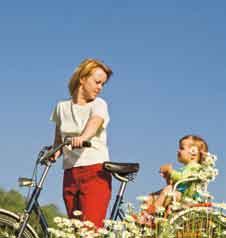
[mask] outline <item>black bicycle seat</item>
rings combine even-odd
[[[108,162],[104,162],[103,166],[106,171],[113,173],[118,173],[120,175],[124,176],[129,174],[138,172],[139,168],[139,163],[124,163]]]

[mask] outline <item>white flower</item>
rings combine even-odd
[[[188,197],[185,197],[184,200],[187,204],[188,203],[195,204],[197,202],[193,199]]]
[[[165,208],[161,206],[157,206],[159,207],[156,207],[156,213],[161,214],[165,212]]]
[[[97,232],[101,234],[106,235],[109,233],[108,230],[107,230],[104,228],[98,228]]]
[[[226,203],[213,203],[214,207],[216,207],[226,209]]]
[[[105,219],[103,222],[104,222],[105,226],[110,227],[113,223],[115,221]]]
[[[215,165],[215,161],[211,156],[207,156],[207,158],[206,156],[203,162],[203,164],[207,165],[208,166],[214,166]]]
[[[66,218],[62,218],[62,224],[67,227],[70,227],[72,225],[72,221],[70,219]]]
[[[75,216],[79,216],[83,213],[79,210],[75,210],[74,212],[73,210],[73,215]]]
[[[95,226],[93,222],[89,221],[84,221],[83,224],[87,227],[91,228]]]
[[[84,226],[83,222],[79,221],[81,220],[76,219],[72,219],[71,221],[73,225],[77,228],[80,228]]]
[[[176,211],[180,209],[181,209],[182,205],[180,203],[176,202],[175,202],[169,207],[173,210],[171,211]]]
[[[144,210],[148,209],[148,205],[146,204],[141,204],[140,207],[143,211]]]
[[[144,201],[148,201],[148,196],[139,196],[135,198],[138,200],[144,202]]]
[[[130,238],[131,236],[130,232],[129,232],[125,230],[125,231],[122,232],[122,238]]]
[[[219,216],[219,218],[222,222],[226,222],[226,217],[222,216]]]
[[[62,222],[62,218],[60,217],[55,217],[54,219],[54,223],[61,223]]]
[[[79,231],[80,234],[83,234],[87,232],[88,230],[86,227],[82,227]]]
[[[20,227],[20,223],[18,222],[17,222],[13,224],[13,228],[16,229],[18,229]]]
[[[119,231],[121,231],[123,228],[123,224],[119,221],[117,221],[114,226],[114,230]]]
[[[50,228],[50,226],[47,230],[49,231],[47,232],[54,232],[56,230],[54,228]]]
[[[124,219],[128,222],[134,222],[135,220],[136,219],[132,216],[127,214],[126,215]]]
[[[109,234],[109,238],[116,238],[116,236],[114,232],[110,232]]]

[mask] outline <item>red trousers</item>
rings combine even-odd
[[[69,219],[70,218],[74,218],[73,211],[78,210],[82,212],[81,220],[87,220],[91,221],[98,227],[103,227],[103,220],[106,215],[107,209],[111,196],[111,175],[103,169],[102,164],[96,164],[94,165],[75,167],[71,168],[64,171],[63,188],[63,196]]]

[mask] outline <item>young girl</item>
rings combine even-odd
[[[103,170],[102,163],[109,160],[106,136],[106,129],[109,121],[109,117],[107,104],[102,98],[97,97],[110,77],[112,73],[111,69],[107,65],[100,61],[95,59],[85,59],[75,70],[69,82],[69,90],[71,98],[68,100],[60,101],[55,108],[50,119],[56,123],[54,146],[56,146],[62,142],[66,136],[72,137],[72,145],[64,148],[56,153],[54,159],[63,154],[63,166],[64,170],[63,191],[63,196],[69,218],[73,218],[73,211],[78,210],[82,212],[81,220],[91,220],[98,228],[104,224],[102,222],[105,217],[108,205],[111,195],[111,178],[110,174]],[[91,141],[92,146],[89,148],[82,148],[83,141]]]
[[[204,157],[204,154],[208,152],[208,146],[204,139],[200,137],[193,135],[187,135],[180,139],[179,142],[178,157],[178,161],[185,165],[179,170],[174,170],[171,164],[167,164],[160,167],[160,173],[166,180],[168,185],[161,190],[155,193],[150,194],[147,204],[150,210],[154,212],[156,208],[162,206],[166,207],[170,201],[167,201],[167,194],[172,191],[174,184],[178,181],[190,177],[194,174],[199,172],[201,168],[201,164]],[[196,185],[193,181],[189,183],[184,183],[180,184],[177,188],[177,192],[176,197],[179,201],[182,197],[186,196],[190,197],[194,199],[198,196],[196,189]]]

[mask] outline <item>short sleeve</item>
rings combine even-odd
[[[107,103],[102,99],[100,98],[96,98],[92,105],[91,110],[91,116],[99,116],[104,119],[103,127],[106,128],[110,120],[109,116]]]
[[[173,170],[170,176],[170,178],[174,181],[172,182],[176,182],[182,179],[183,179],[183,173],[179,171]]]
[[[192,163],[194,164],[184,166],[181,170],[182,171],[179,171],[173,170],[171,174],[171,178],[173,181],[177,181],[183,179],[185,179],[194,175],[196,175],[197,171],[198,173],[200,169],[200,164],[196,163]]]
[[[59,103],[58,103],[51,114],[50,118],[50,122],[51,121],[55,122],[58,127],[60,124],[59,108],[60,107]]]

